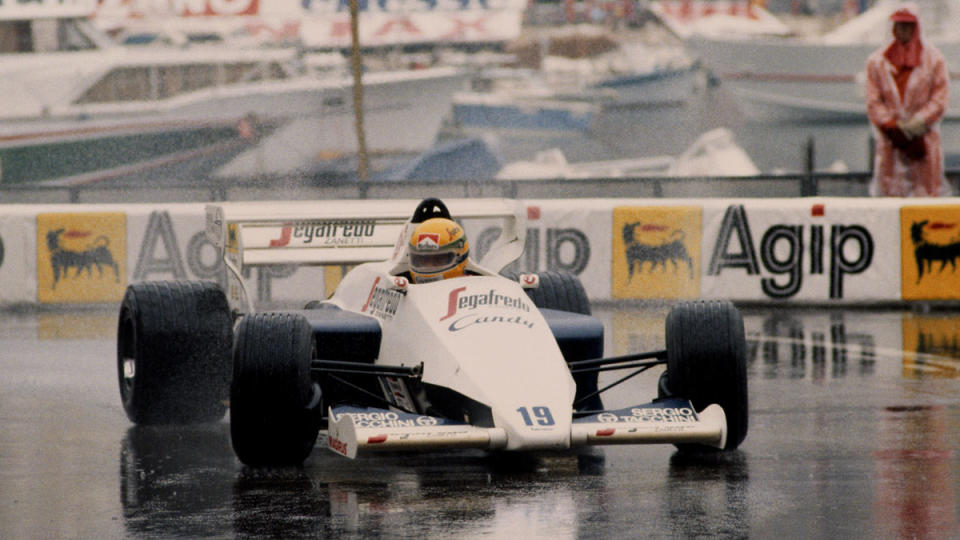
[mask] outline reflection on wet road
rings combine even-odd
[[[684,456],[665,446],[599,448],[580,455],[490,456],[480,452],[372,455],[351,462],[318,446],[303,468],[258,470],[241,467],[230,447],[228,422],[190,427],[133,427],[119,404],[115,369],[115,312],[94,310],[0,315],[0,538],[256,536],[478,538],[744,537],[949,537],[960,528],[960,315],[944,312],[743,308],[747,332],[751,419],[748,438],[737,452],[700,458]],[[607,325],[607,354],[663,347],[663,308],[634,305],[596,309]],[[650,372],[610,392],[608,406],[629,405],[654,398],[657,373]]]

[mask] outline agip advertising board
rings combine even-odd
[[[525,201],[525,251],[506,270],[514,272],[562,271],[578,275],[592,301],[631,299],[677,300],[702,298],[765,303],[828,304],[960,300],[960,205],[945,199],[798,198],[794,199],[544,199]],[[7,205],[0,217],[0,303],[118,303],[127,284],[147,280],[194,279],[224,281],[226,273],[218,251],[205,232],[204,204],[191,203],[108,205]],[[327,297],[347,267],[254,267],[243,272],[251,299],[258,305],[302,305],[303,301]],[[501,232],[494,221],[466,220],[472,259],[481,260]],[[326,242],[348,241],[333,234]]]
[[[900,297],[900,201],[873,199],[803,199],[748,200],[721,200],[704,202],[701,297],[751,301],[796,301],[822,303],[849,303],[892,300]]]

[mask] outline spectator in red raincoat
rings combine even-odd
[[[921,39],[921,29],[916,7],[911,3],[906,3],[891,15],[894,40],[870,54],[866,67],[866,87],[867,113],[875,132],[876,148],[873,179],[870,188],[871,195],[904,197],[919,196],[941,196],[951,194],[951,190],[943,175],[943,160],[939,129],[940,120],[947,107],[949,95],[949,77],[944,57],[935,46]]]

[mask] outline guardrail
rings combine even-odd
[[[516,180],[470,180],[364,181],[342,178],[292,176],[221,178],[193,181],[170,180],[144,185],[121,184],[110,182],[72,186],[55,186],[26,184],[0,185],[0,203],[108,203],[209,202],[243,200],[358,199],[416,198],[428,195],[442,197],[502,197],[528,199],[550,198],[767,198],[816,196],[867,197],[870,172],[838,173],[814,172],[727,177],[652,177]],[[947,177],[959,194],[960,169],[945,172]]]
[[[521,199],[526,209],[525,250],[512,269],[518,272],[556,270],[578,274],[591,301],[648,300],[660,301],[686,298],[727,299],[737,302],[769,302],[805,304],[851,304],[957,302],[960,298],[960,274],[942,263],[960,248],[956,232],[960,217],[959,200],[850,197],[686,198],[583,198]],[[206,207],[202,202],[153,204],[11,204],[0,207],[0,306],[23,304],[119,303],[129,282],[162,279],[222,280],[226,274],[206,229]],[[248,290],[257,305],[296,304],[328,295],[343,274],[340,266],[255,267],[249,276]],[[482,258],[501,233],[496,224],[483,219],[465,223],[474,257]],[[320,241],[339,246],[351,239],[333,220],[319,227],[328,232]],[[306,203],[335,208],[342,202],[310,199]],[[456,197],[444,197],[452,205]]]

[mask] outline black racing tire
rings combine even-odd
[[[320,388],[311,379],[310,368],[315,348],[311,326],[303,316],[289,313],[262,313],[245,316],[238,326],[234,349],[234,369],[231,390],[231,439],[234,450],[241,462],[250,466],[300,466],[314,448],[320,426],[315,397]]]
[[[666,320],[667,371],[660,384],[660,397],[667,395],[690,400],[697,412],[714,403],[722,407],[726,416],[728,433],[723,451],[737,448],[746,437],[748,428],[748,404],[745,337],[742,317],[734,305],[726,301],[698,301],[679,304],[671,309]],[[676,445],[680,450],[701,452],[718,449],[696,444]]]
[[[217,421],[223,418],[227,408],[231,370],[231,351],[233,339],[232,318],[225,295],[216,283],[209,282],[183,281],[179,282],[140,282],[128,286],[121,304],[118,323],[117,364],[121,400],[128,419],[139,425],[168,424],[186,424]]]
[[[553,309],[587,315],[591,314],[590,303],[582,283],[576,275],[566,272],[548,271],[538,273],[540,282],[538,287],[526,290],[527,294],[538,308]]]

